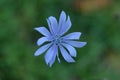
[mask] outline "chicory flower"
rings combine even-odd
[[[65,36],[63,36],[71,27],[72,24],[69,16],[66,16],[66,14],[63,10],[60,15],[59,22],[57,22],[56,18],[52,16],[50,16],[47,20],[48,25],[49,29],[49,30],[45,27],[41,27],[33,28],[37,31],[43,35],[43,37],[39,38],[37,42],[37,45],[41,47],[33,54],[36,56],[38,56],[44,53],[45,52],[46,52],[45,57],[44,56],[46,64],[50,66],[51,67],[55,61],[57,57],[59,63],[60,61],[58,52],[58,48],[60,50],[61,54],[65,60],[66,61],[70,63],[76,61],[72,58],[77,56],[76,50],[75,47],[80,48],[86,45],[86,42],[80,42],[78,41],[81,35],[81,32],[74,32],[69,34]]]

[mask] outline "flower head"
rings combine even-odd
[[[56,18],[52,16],[51,16],[47,19],[48,27],[49,25],[49,30],[44,27],[41,27],[33,28],[43,35],[43,37],[39,38],[37,42],[37,45],[41,47],[33,54],[36,56],[38,56],[42,54],[46,51],[45,58],[44,56],[46,64],[50,66],[51,67],[55,61],[56,57],[60,63],[60,61],[58,51],[59,48],[62,55],[65,60],[66,61],[70,63],[73,62],[74,62],[76,61],[72,58],[75,57],[76,57],[76,49],[74,47],[80,48],[86,45],[86,42],[80,42],[76,40],[80,40],[79,39],[81,35],[81,32],[74,32],[69,34],[65,36],[63,36],[71,27],[72,24],[71,23],[70,17],[68,15],[67,17],[64,11],[62,11],[60,15],[59,22],[57,22]],[[43,43],[46,43],[44,46]]]

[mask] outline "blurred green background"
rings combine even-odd
[[[120,80],[120,0],[0,0],[0,80]],[[36,57],[34,57],[34,52],[39,48],[36,44],[37,39],[43,35],[32,29],[39,26],[47,26],[46,18],[50,16],[55,16],[58,20],[60,13],[63,9],[66,13],[66,14],[70,16],[72,22],[72,26],[69,32],[72,32],[79,31],[83,33],[80,40],[82,41],[86,41],[88,44],[84,47],[80,49],[77,49],[77,54],[76,63],[70,64],[64,61],[64,60],[61,56],[61,62],[60,64],[56,61],[52,68],[49,68],[45,63],[44,58],[44,54],[40,56]]]

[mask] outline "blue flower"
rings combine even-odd
[[[70,17],[68,15],[67,17],[64,11],[62,11],[60,15],[59,22],[57,22],[56,18],[52,16],[50,16],[47,20],[47,21],[49,28],[49,32],[45,27],[41,27],[33,28],[43,35],[43,37],[39,38],[37,42],[37,45],[41,47],[33,54],[36,56],[38,56],[44,53],[45,52],[46,52],[45,57],[44,56],[46,64],[50,66],[51,67],[55,61],[56,57],[58,60],[59,63],[60,61],[58,51],[59,48],[62,55],[65,60],[66,61],[70,63],[72,62],[76,62],[75,61],[72,57],[76,57],[76,53],[77,54],[75,49],[74,47],[80,48],[86,45],[86,42],[78,42],[79,39],[81,35],[81,32],[74,32],[69,34],[65,36],[63,36],[71,27],[72,24],[71,23]],[[47,44],[44,44],[45,43]]]

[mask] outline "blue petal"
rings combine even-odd
[[[62,35],[68,31],[71,27],[72,24],[69,16],[68,17],[68,18],[66,22],[64,23],[63,24],[63,25],[60,31],[60,35]]]
[[[50,30],[51,34],[53,34],[53,33],[50,21],[47,19],[48,26]]]
[[[47,52],[45,56],[45,61],[48,66],[48,62],[49,64],[52,60],[54,63],[54,59],[53,56],[56,56],[56,46],[54,44]],[[51,62],[51,64],[52,64],[52,63]]]
[[[88,42],[84,42],[72,41],[65,41],[66,43],[75,47],[81,48],[82,47],[86,45],[87,43]]]
[[[38,47],[39,46],[43,44],[44,42],[51,41],[50,39],[46,37],[41,37],[43,38],[39,38],[37,42]]]
[[[59,55],[57,53],[57,57],[59,64],[60,62]]]
[[[51,45],[51,43],[48,44],[43,46],[38,49],[34,54],[34,56],[38,56],[45,52]]]
[[[59,46],[60,48],[61,53],[64,59],[68,62],[75,62],[75,61],[68,53],[62,46]]]
[[[54,48],[55,52],[54,50],[55,53],[52,57],[52,58],[49,63],[49,65],[51,68],[54,62],[55,62],[56,56],[58,53],[58,48],[55,44],[56,47]]]
[[[76,57],[76,52],[75,48],[70,45],[63,43],[62,44],[69,52],[71,56]]]
[[[43,35],[49,37],[51,36],[50,32],[44,27],[40,27],[36,28],[33,28],[42,34]]]
[[[63,23],[65,23],[66,19],[66,15],[64,11],[62,11],[60,15],[59,22],[59,27],[62,27]]]
[[[52,16],[51,15],[48,19],[48,23],[51,33],[52,31],[55,35],[57,33],[58,29],[58,24],[56,18]]]
[[[74,32],[72,33],[71,33],[63,37],[65,39],[79,39],[81,35],[81,32]]]

